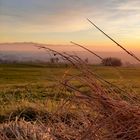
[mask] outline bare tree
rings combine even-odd
[[[107,57],[108,58],[104,58],[102,61],[102,64],[105,66],[121,66],[122,64],[121,60],[119,58]]]

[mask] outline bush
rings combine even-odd
[[[108,58],[104,58],[102,61],[102,64],[105,66],[121,66],[122,64],[121,60],[117,58],[109,57]]]

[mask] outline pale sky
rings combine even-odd
[[[121,44],[127,48],[131,50],[136,50],[140,51],[140,0],[0,0],[0,43],[9,42],[32,42],[52,44],[71,44],[68,42],[73,41],[85,45],[89,46],[94,47],[94,46],[106,49],[116,49],[115,45],[103,35],[92,26],[86,19],[87,17],[91,20],[97,25]]]

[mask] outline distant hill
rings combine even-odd
[[[1,43],[0,46],[0,60],[9,61],[15,62],[13,61],[24,62],[30,61],[34,62],[39,61],[46,62],[50,61],[50,58],[54,57],[52,54],[43,50],[40,50],[36,47],[35,46],[40,44],[32,43]],[[81,51],[80,47],[75,49],[75,46],[61,45],[57,45],[43,44],[46,45],[48,47],[61,52],[66,52],[71,54],[75,54],[84,59],[88,58],[89,62],[92,63],[96,64],[100,63],[100,59],[86,51]],[[123,51],[117,52],[109,51],[111,52],[107,52],[99,51],[101,52],[96,51],[97,54],[104,58],[105,57],[115,57],[120,58],[124,63],[128,62],[127,63],[137,64],[138,62],[124,52]],[[140,57],[140,52],[134,52],[136,55]],[[94,49],[93,50],[94,52]]]

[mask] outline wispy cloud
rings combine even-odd
[[[31,1],[25,0],[24,1],[18,0],[14,0],[11,2],[10,0],[4,1],[6,0],[1,0],[1,4],[0,9],[1,9],[0,14],[0,21],[10,28],[10,23],[12,27],[13,26],[18,26],[16,27],[22,26],[25,30],[25,27],[28,31],[28,26],[30,29],[30,26],[34,27],[35,32],[36,31],[38,27],[39,29],[44,26],[49,29],[47,30],[50,31],[56,31],[65,31],[63,30],[69,31],[80,30],[88,28],[87,24],[83,21],[88,17],[92,17],[92,16],[96,18],[98,16],[104,17],[103,14],[105,14],[104,9],[108,8],[106,3],[105,0],[101,0],[101,5],[98,1],[86,0],[76,0],[78,1],[73,0],[69,1],[70,0],[52,0],[54,1],[48,0],[39,0],[41,1],[35,0],[29,0]]]
[[[1,32],[0,35],[4,34],[4,41],[7,38],[12,40],[17,38],[21,41],[24,35],[24,39],[34,40],[32,39],[38,40],[42,41],[45,40],[43,36],[46,36],[48,40],[58,39],[62,40],[66,40],[69,38],[75,39],[80,38],[85,38],[90,41],[93,34],[89,35],[89,29],[93,27],[86,21],[86,18],[89,18],[97,23],[111,35],[115,34],[119,35],[117,37],[122,36],[140,38],[140,0],[11,0],[0,0],[0,28]],[[95,33],[94,38],[99,37],[95,30],[94,33]]]

